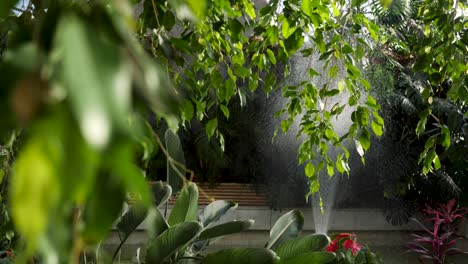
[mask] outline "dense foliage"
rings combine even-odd
[[[300,124],[298,158],[310,180],[310,193],[318,192],[320,188],[317,176],[322,170],[331,175],[349,172],[349,144],[354,145],[361,158],[370,147],[371,132],[380,136],[385,129],[377,101],[365,91],[371,88],[360,69],[366,66],[365,53],[379,42],[379,28],[366,13],[365,1],[296,0],[286,1],[272,0],[263,7],[255,7],[251,1],[143,0],[136,20],[133,6],[137,1],[32,0],[23,8],[14,0],[0,2],[0,110],[3,116],[0,128],[2,147],[13,130],[21,130],[22,137],[9,184],[10,211],[16,227],[26,242],[19,260],[24,262],[33,255],[45,263],[76,262],[85,246],[94,246],[103,239],[120,211],[128,192],[137,193],[144,206],[151,206],[151,197],[144,173],[136,164],[144,165],[158,150],[166,155],[170,173],[177,182],[171,183],[175,192],[182,188],[187,170],[170,151],[178,147],[168,131],[165,145],[147,120],[166,125],[173,131],[198,124],[204,126],[207,138],[218,141],[220,148],[224,149],[224,137],[218,126],[220,118],[230,119],[230,103],[235,96],[243,106],[249,94],[259,88],[268,93],[280,87],[288,102],[277,115],[282,118],[281,129],[286,133],[296,121]],[[432,106],[436,95],[443,95],[466,108],[466,18],[456,13],[465,10],[464,1],[427,1],[421,5],[419,16],[425,29],[424,41],[415,51],[418,69],[427,74],[431,85],[422,91],[423,99],[430,106],[422,112],[416,133],[421,136],[435,112]],[[435,118],[438,132],[428,140],[421,157],[425,172],[441,167],[437,146],[448,148],[452,135],[440,118]],[[320,66],[311,65],[303,82],[294,84],[282,83],[289,72],[289,59],[299,52],[306,57],[319,56]],[[346,108],[350,110],[351,125],[346,134],[338,135],[335,121]],[[345,96],[346,100],[331,105],[332,99]],[[391,1],[380,1],[384,9],[390,7]],[[314,82],[320,76],[326,83]],[[446,82],[453,84],[447,92]]]

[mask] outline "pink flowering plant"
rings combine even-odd
[[[458,208],[455,199],[452,199],[445,204],[438,204],[433,207],[427,205],[423,212],[426,216],[425,222],[432,226],[429,228],[424,224],[413,218],[413,219],[422,229],[424,233],[422,235],[418,234],[411,234],[415,238],[407,244],[408,251],[418,254],[421,263],[426,263],[431,262],[434,264],[442,264],[446,263],[447,259],[452,256],[461,254],[468,255],[468,252],[465,252],[460,249],[455,247],[458,240],[465,239],[456,233],[459,225],[464,220],[468,214],[468,208]]]
[[[361,246],[357,241],[357,236],[353,233],[341,233],[336,235],[326,248],[326,251],[336,253],[336,259],[334,263],[339,264],[376,264],[383,263],[381,259],[375,254],[371,252],[365,247]]]

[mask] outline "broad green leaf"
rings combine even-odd
[[[209,139],[213,136],[217,128],[218,122],[216,118],[209,120],[207,124],[206,125],[206,133]]]
[[[213,226],[205,229],[201,232],[199,237],[198,240],[209,240],[214,238],[218,238],[224,236],[241,232],[247,230],[254,224],[254,220],[246,220],[244,221],[233,221]]]
[[[131,94],[131,70],[128,63],[123,60],[120,48],[102,35],[75,15],[70,15],[60,21],[56,39],[56,46],[62,57],[60,68],[64,85],[74,113],[78,120],[81,131],[85,139],[92,145],[101,149],[107,145],[110,140],[113,129],[117,128],[123,130],[128,128],[127,118],[130,112]],[[97,35],[102,36],[97,39]]]
[[[158,181],[153,185],[151,187],[153,195],[153,201],[156,207],[158,207],[163,204],[167,202],[170,198],[172,194],[172,189],[170,185],[164,185],[162,181]]]
[[[130,206],[129,208],[119,220],[116,226],[119,233],[119,236],[121,240],[120,243],[113,256],[114,261],[119,252],[121,248],[130,236],[146,218],[148,212],[147,207],[141,203],[137,203]]]
[[[196,238],[202,229],[201,225],[198,222],[192,221],[180,223],[171,227],[165,231],[160,235],[149,242],[147,248],[146,258],[146,263],[163,263],[167,260],[182,248],[190,242]]]
[[[176,224],[188,221],[193,221],[197,220],[198,206],[198,189],[195,183],[189,182],[184,185],[181,191],[168,219],[168,223],[172,226]]]
[[[218,200],[211,203],[204,208],[202,213],[200,216],[200,221],[204,227],[206,227],[210,224],[214,222],[219,220],[222,216],[226,214],[229,209],[238,207],[237,206],[237,204],[230,201]]]
[[[160,208],[154,207],[148,211],[147,221],[148,225],[147,227],[148,231],[149,239],[152,239],[158,237],[158,236],[169,228],[169,225],[159,209]]]
[[[304,217],[302,213],[296,209],[285,214],[278,219],[272,228],[270,232],[270,239],[265,248],[275,248],[284,242],[296,238],[302,230],[304,222]]]
[[[335,254],[330,252],[322,251],[320,252],[315,252],[305,253],[298,255],[295,257],[284,260],[282,258],[279,264],[301,264],[306,263],[321,264],[332,263],[335,259]]]
[[[285,261],[286,260],[297,256],[306,252],[322,251],[329,244],[330,240],[327,235],[321,234],[314,234],[310,235],[301,237],[291,240],[285,242],[276,248],[275,252],[277,253],[281,260]]]
[[[11,177],[10,198],[11,196],[11,211],[14,223],[16,228],[29,243],[28,247],[34,249],[37,245],[39,238],[43,235],[47,228],[49,215],[52,209],[56,207],[62,191],[59,181],[57,168],[60,156],[60,146],[54,143],[55,139],[44,137],[37,137],[32,139],[24,146],[18,156],[13,169],[13,177]]]
[[[178,135],[173,132],[172,130],[168,129],[165,133],[165,143],[167,151],[171,159],[175,160],[179,164],[175,164],[167,157],[167,183],[171,186],[173,194],[176,194],[182,187],[184,182],[185,174],[184,168],[181,168],[179,165],[185,166],[185,158],[184,154]]]
[[[202,260],[202,264],[241,264],[271,264],[276,263],[279,259],[276,254],[272,251],[268,249],[258,248],[233,248],[219,251],[215,253],[209,254]]]

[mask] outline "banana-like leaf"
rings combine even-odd
[[[158,236],[169,228],[169,225],[159,209],[157,208],[153,208],[149,211],[148,216],[148,231],[149,239],[152,239],[158,237]]]
[[[260,248],[233,248],[231,249],[227,249],[208,255],[202,260],[202,264],[240,264],[238,263],[247,264],[271,264],[276,263],[279,259],[277,255],[272,251],[268,249]]]
[[[279,245],[288,240],[295,239],[302,230],[304,222],[304,217],[302,213],[297,210],[293,210],[280,217],[276,222],[272,228],[270,232],[270,239],[265,248],[275,248]]]
[[[197,221],[198,205],[198,189],[195,183],[188,182],[182,189],[178,198],[173,208],[169,217],[168,222],[171,226],[180,223],[187,221]]]
[[[165,142],[167,151],[169,155],[173,160],[177,161],[179,165],[185,166],[185,159],[184,154],[178,135],[173,132],[172,130],[168,129],[165,133]],[[176,194],[183,186],[185,175],[185,171],[181,167],[170,161],[169,157],[167,160],[167,176],[168,184],[171,185],[173,193]]]
[[[151,187],[153,195],[153,201],[156,207],[160,206],[160,205],[165,203],[168,201],[172,194],[172,189],[170,185],[164,185],[161,180],[152,185]]]
[[[287,241],[278,246],[275,250],[279,257],[283,260],[295,257],[306,252],[310,252],[321,251],[329,244],[330,240],[327,235],[321,234],[315,234],[301,237],[295,239]]]
[[[229,201],[219,200],[211,203],[205,207],[202,213],[199,218],[204,227],[206,227],[210,224],[214,222],[219,220],[229,209],[238,207],[236,203]]]
[[[202,229],[202,226],[197,222],[193,221],[189,221],[178,224],[171,227],[165,231],[159,236],[150,241],[147,248],[146,263],[151,264],[162,263],[171,257],[174,253],[178,252],[181,248],[185,246],[191,241],[196,238]]]
[[[330,252],[322,251],[320,252],[313,252],[301,254],[295,257],[286,259],[282,259],[279,263],[280,264],[301,264],[308,263],[319,264],[323,264],[330,263],[335,260],[335,254]]]
[[[114,261],[116,257],[121,248],[130,236],[145,219],[148,211],[146,206],[141,203],[136,203],[131,206],[120,219],[116,226],[119,233],[119,236],[121,241],[118,247],[113,256]]]
[[[206,229],[201,232],[198,240],[207,240],[215,238],[218,238],[223,236],[238,233],[247,230],[254,224],[254,220],[248,220],[244,221],[234,221],[221,224],[214,226],[211,227]]]

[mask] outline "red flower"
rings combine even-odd
[[[354,234],[346,233],[342,233],[340,234],[334,238],[326,248],[327,251],[330,252],[336,252],[339,248],[339,243],[341,239],[346,238],[352,237],[356,236]]]
[[[356,242],[350,239],[344,241],[343,246],[344,249],[351,249],[354,256],[361,250],[361,246]]]
[[[332,241],[326,248],[327,251],[330,252],[336,252],[339,248],[338,242],[337,244],[335,241]]]

